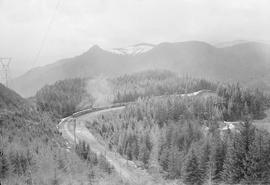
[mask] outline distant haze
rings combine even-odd
[[[25,97],[33,96],[37,90],[47,84],[51,84],[59,80],[70,78],[81,77],[92,78],[97,76],[103,74],[109,77],[116,76],[148,69],[166,69],[174,71],[181,75],[190,75],[194,77],[201,77],[218,81],[237,81],[245,83],[250,87],[257,87],[266,90],[270,92],[270,76],[269,72],[270,68],[270,45],[256,42],[234,43],[226,43],[217,47],[204,42],[192,41],[187,42],[163,43],[156,45],[142,44],[123,49],[113,50],[105,50],[96,45],[90,49],[77,56],[60,60],[52,64],[46,66],[33,69],[21,76],[10,81],[9,86]],[[90,86],[103,93],[101,94],[98,92],[94,97],[99,104],[104,104],[104,97],[109,90],[103,78],[97,78],[100,80],[94,80]]]
[[[59,59],[77,55],[91,47],[92,45],[97,44],[105,49],[117,47],[123,47],[143,42],[155,44],[166,41],[173,42],[191,40],[198,40],[205,41],[209,43],[221,43],[225,41],[242,40],[270,40],[270,26],[269,21],[270,13],[269,9],[270,5],[270,0],[152,0],[59,0],[59,4],[53,20],[52,18],[54,14],[58,0],[0,0],[0,23],[1,27],[0,32],[0,55],[13,57],[12,70],[14,76],[21,74],[30,68],[51,63]],[[37,53],[41,47],[44,36],[46,32],[48,33],[38,59],[36,60]],[[47,28],[51,20],[51,27]]]

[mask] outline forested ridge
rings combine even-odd
[[[111,79],[107,79],[113,99],[111,103],[131,102],[135,101],[139,98],[167,95],[177,95],[187,93],[191,93],[202,90],[208,90],[217,94],[219,98],[217,99],[216,104],[219,104],[219,111],[221,111],[224,120],[231,121],[238,120],[244,112],[242,111],[246,111],[251,115],[253,119],[259,119],[263,117],[265,108],[270,105],[269,98],[262,92],[257,89],[250,89],[242,87],[238,84],[228,84],[211,82],[203,79],[194,78],[187,76],[181,77],[176,74],[169,71],[160,70],[162,71],[146,71],[130,75],[126,75]],[[76,78],[56,82],[55,84],[45,86],[39,90],[34,98],[38,110],[52,113],[54,117],[61,118],[68,116],[77,111],[86,107],[91,107],[95,101],[95,97],[92,96],[91,92],[88,92],[87,87],[88,83],[86,83],[92,79],[85,79]],[[104,83],[102,80],[100,83]],[[109,97],[104,97],[105,99]]]
[[[74,79],[70,79],[59,81],[52,85],[47,85],[42,88],[37,92],[35,97],[38,110],[52,113],[54,117],[61,118],[66,117],[70,115],[81,108],[80,106],[83,106],[84,101],[85,102],[89,105],[93,104],[92,103],[92,99],[91,95],[87,92],[86,87],[87,79],[76,78]]]
[[[189,93],[197,91],[204,89],[211,90],[216,90],[217,84],[208,81],[204,79],[193,78],[188,76],[180,76],[170,71],[164,70],[150,70],[136,73],[129,75],[125,75],[112,79],[111,82],[113,85],[114,103],[125,102],[129,102],[134,101],[140,97],[145,97],[165,95],[178,94]]]
[[[161,176],[165,179],[180,183],[196,185],[213,183],[222,184],[250,184],[269,183],[270,173],[269,157],[270,149],[270,135],[265,131],[259,130],[252,125],[252,119],[260,119],[264,117],[264,111],[269,108],[269,96],[257,89],[248,89],[238,84],[231,84],[212,82],[202,79],[187,76],[181,77],[169,71],[147,71],[138,73],[107,79],[113,99],[111,103],[130,102],[123,111],[101,115],[96,121],[88,124],[89,130],[108,144],[110,150],[114,150],[127,159],[135,162],[138,167],[144,168],[153,175]],[[87,87],[89,79],[82,79],[78,78],[61,81],[44,87],[37,92],[36,96],[27,101],[4,87],[0,90],[1,117],[1,157],[0,161],[1,181],[7,184],[64,184],[69,182],[73,183],[96,184],[120,184],[124,183],[102,155],[96,155],[86,143],[81,142],[74,148],[69,148],[56,128],[56,124],[62,118],[70,115],[83,107],[91,107],[96,100]],[[196,92],[201,90],[207,90],[195,96],[182,96],[179,94]],[[222,121],[240,121],[240,123],[231,128]]]
[[[108,142],[111,149],[115,150],[128,159],[135,161],[141,166],[140,161],[148,171],[158,170],[165,178],[182,180],[187,184],[202,184],[210,181],[218,183],[222,182],[235,184],[238,183],[269,183],[269,167],[270,138],[268,133],[258,130],[254,127],[249,119],[245,120],[238,125],[237,130],[223,129],[220,119],[221,114],[215,107],[207,106],[203,106],[204,102],[199,101],[187,108],[184,102],[180,101],[171,103],[171,100],[166,100],[171,106],[163,106],[161,102],[155,103],[143,102],[143,99],[134,105],[130,105],[124,111],[119,114],[109,114],[102,116],[95,122],[88,126],[94,129]],[[210,112],[201,111],[202,115],[192,113],[196,106]],[[212,100],[202,100],[211,104]],[[149,101],[158,101],[151,99]],[[197,179],[189,179],[197,177]]]

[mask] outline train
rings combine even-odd
[[[121,107],[125,106],[130,103],[132,102],[126,102],[124,103],[116,103],[112,105],[99,107],[93,107],[82,110],[79,111],[72,114],[73,119],[74,118],[77,118],[78,117],[89,113],[103,110],[111,108]]]
[[[93,112],[99,111],[111,108],[120,107],[125,106],[131,103],[135,103],[133,102],[125,102],[123,103],[116,103],[112,105],[100,107],[92,107],[86,108],[77,112],[73,113],[71,117],[76,118],[83,115]],[[174,94],[177,96],[195,96],[200,95],[204,93],[212,93],[215,91],[205,89],[203,90],[197,91],[192,93],[182,94]],[[161,97],[168,96],[168,95],[163,95],[159,96],[155,96],[157,97]],[[169,95],[169,96],[173,96],[171,95]]]

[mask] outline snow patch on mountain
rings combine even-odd
[[[114,48],[110,50],[109,51],[116,54],[123,55],[138,55],[146,52],[154,48],[156,46],[154,45],[145,43],[141,43],[143,44],[140,44],[129,46],[125,48]]]

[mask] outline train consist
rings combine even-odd
[[[132,102],[127,102],[125,103],[117,103],[112,105],[100,107],[94,107],[82,110],[72,114],[72,117],[75,118],[79,117],[79,116],[93,112],[94,112],[107,109],[112,108],[125,106],[130,103]]]
[[[112,105],[100,107],[93,107],[87,108],[83,110],[73,113],[71,117],[76,118],[82,115],[106,109],[112,108],[125,106],[131,103],[135,103],[133,102],[126,102],[124,103],[116,103]],[[183,97],[188,96],[188,97],[193,96],[198,96],[205,93],[215,93],[211,90],[205,90],[207,89],[203,90],[202,90],[191,93],[181,94],[167,95],[155,96],[157,97],[174,96],[179,96]]]

